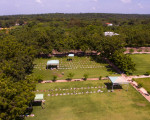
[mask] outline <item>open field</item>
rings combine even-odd
[[[136,67],[137,71],[133,72],[134,75],[142,75],[146,73],[148,71],[150,71],[150,54],[135,54],[130,56],[132,57],[132,58],[135,63],[136,63]]]
[[[88,57],[74,57],[73,61],[67,61],[67,57],[62,57],[64,58],[59,58],[41,59],[37,59],[34,61],[35,67],[33,68],[35,68],[33,72],[35,73],[32,73],[36,76],[41,76],[43,80],[51,80],[53,77],[53,75],[57,75],[59,77],[56,79],[67,79],[67,75],[70,73],[74,73],[74,77],[72,78],[82,78],[84,74],[88,74],[89,76],[89,78],[97,77],[98,78],[100,76],[106,76],[111,75],[115,72],[112,72],[111,68],[108,67],[108,64],[98,63],[90,59],[92,58]],[[56,69],[54,70],[46,69],[46,64],[48,60],[59,60],[60,63],[59,68],[57,71]],[[63,74],[64,72],[64,76]]]
[[[126,86],[123,86],[123,89],[117,89],[116,88],[114,92],[108,92],[108,89],[106,88],[104,83],[108,83],[108,80],[103,81],[92,81],[76,82],[60,83],[56,83],[38,84],[36,89],[40,91],[34,93],[44,93],[44,97],[46,101],[45,105],[45,109],[42,109],[41,106],[34,106],[34,109],[32,113],[36,115],[32,118],[30,117],[26,119],[29,120],[149,120],[150,116],[150,104],[131,86],[129,86],[129,91],[126,91]],[[77,93],[82,92],[84,92],[84,94],[63,95],[53,96],[48,96],[48,94],[52,94],[61,93],[72,93],[73,91]],[[86,94],[85,92],[87,91],[91,92],[97,91],[100,89],[104,92],[96,93],[90,93]],[[76,90],[72,89],[70,88],[76,88]],[[81,89],[82,87],[87,89]],[[56,88],[58,91],[55,91]],[[100,87],[102,88],[97,88]]]
[[[150,92],[150,78],[138,78],[140,79],[136,79],[134,80],[138,83],[142,83],[143,87],[148,91]]]

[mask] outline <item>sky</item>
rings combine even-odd
[[[134,14],[150,14],[150,0],[0,0],[0,15],[7,15],[26,14],[32,14],[51,13],[115,13]]]

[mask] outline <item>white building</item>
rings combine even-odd
[[[119,35],[118,33],[110,32],[104,32],[105,37],[106,36],[110,36]]]

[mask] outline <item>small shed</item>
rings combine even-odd
[[[69,54],[67,60],[68,61],[72,61],[72,60],[74,56],[74,54]]]
[[[125,84],[129,85],[129,82],[124,78],[126,77],[118,76],[112,76],[114,77],[110,76],[108,77],[112,83],[112,91],[114,86],[114,85],[118,85]],[[128,88],[127,89],[128,91]]]
[[[42,94],[36,94],[35,99],[34,97],[34,102],[42,102],[43,99],[44,101],[44,95]]]
[[[46,68],[49,69],[50,68],[51,69],[60,67],[59,66],[59,60],[50,60],[46,62],[48,63],[47,64]]]

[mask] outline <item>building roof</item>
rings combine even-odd
[[[113,24],[111,23],[105,23],[108,24]]]
[[[44,98],[44,94],[36,94],[35,99],[34,97],[34,101],[42,101]]]
[[[113,84],[129,84],[129,82],[124,78],[126,77],[118,76],[114,76],[116,77],[109,76],[109,78]]]
[[[59,65],[59,60],[49,60],[48,62],[47,60],[47,65]]]
[[[68,57],[74,57],[74,54],[69,54]]]

